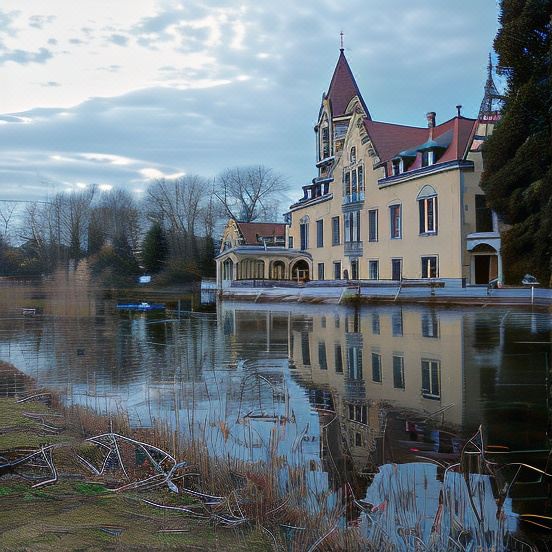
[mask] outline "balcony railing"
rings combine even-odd
[[[358,241],[356,242],[344,242],[344,254],[348,256],[363,256],[363,241]]]
[[[349,194],[343,196],[342,204],[347,204],[363,202],[365,199],[365,195],[364,191],[360,191],[362,192],[356,192]]]

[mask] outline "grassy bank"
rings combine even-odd
[[[56,395],[32,388],[32,382],[10,365],[0,364],[0,466],[46,446],[53,445],[52,459],[57,471],[57,481],[44,486],[32,486],[51,477],[48,469],[29,468],[25,465],[0,473],[0,539],[2,550],[196,550],[260,551],[265,550],[351,550],[362,549],[356,530],[339,530],[345,507],[322,508],[316,514],[305,512],[304,501],[309,492],[307,485],[307,469],[295,468],[288,474],[290,483],[284,493],[279,487],[276,474],[281,465],[277,458],[271,464],[242,462],[212,457],[203,443],[186,441],[161,424],[149,429],[131,429],[124,413],[114,416],[101,416],[80,407],[64,408]],[[122,463],[106,462],[107,468],[100,474],[87,469],[79,457],[96,466],[102,466],[106,451],[85,439],[108,432],[113,432],[167,451],[179,461],[186,460],[186,465],[170,480],[176,484],[173,493],[148,462],[137,461],[137,448],[124,450],[124,442],[120,448]],[[17,380],[17,394],[9,393],[10,383]],[[162,483],[155,485],[140,485],[149,478]],[[126,484],[125,490],[115,490]],[[29,481],[24,477],[38,477]]]

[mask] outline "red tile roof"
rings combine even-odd
[[[414,149],[430,139],[430,129],[426,127],[412,127],[374,121],[364,119],[364,126],[371,139],[381,161],[386,163],[402,151],[409,149]],[[477,120],[461,117],[456,117],[434,127],[432,131],[432,139],[439,142],[439,138],[449,146],[439,158],[438,162],[445,162],[454,160],[463,159],[476,126]],[[421,167],[421,160],[417,159],[408,169],[410,170]],[[450,135],[449,140],[446,134]]]
[[[241,234],[244,239],[244,244],[249,245],[257,245],[260,243],[257,237],[276,237],[285,238],[285,224],[281,223],[268,223],[252,222],[248,223],[244,222],[237,222],[238,227]]]
[[[327,95],[330,101],[332,112],[332,117],[336,117],[344,115],[349,102],[357,95],[369,119],[371,118],[368,110],[361,95],[350,67],[342,50],[340,50],[340,54],[331,80]]]

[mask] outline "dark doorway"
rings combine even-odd
[[[475,284],[487,284],[498,276],[497,255],[477,255],[474,257],[475,273]]]

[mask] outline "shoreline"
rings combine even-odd
[[[362,286],[352,285],[346,286],[260,287],[250,285],[230,287],[219,291],[218,296],[223,300],[263,303],[299,303],[345,305],[393,304],[421,304],[429,306],[475,306],[479,307],[500,306],[530,308],[552,311],[552,290],[535,288],[531,298],[531,290],[523,288],[505,288],[488,290],[484,287],[475,287],[463,288],[459,286],[424,287],[410,286],[406,287],[394,286]]]
[[[0,361],[0,507],[10,515],[0,516],[0,538],[3,550],[93,550],[116,546],[118,550],[196,550],[201,547],[231,552],[260,552],[288,545],[306,549],[327,532],[325,550],[362,550],[361,540],[356,529],[328,531],[344,513],[342,504],[311,513],[300,506],[309,467],[294,470],[295,484],[283,493],[277,477],[278,462],[251,462],[214,456],[202,441],[186,439],[158,420],[150,427],[131,427],[127,412],[99,413],[83,406],[64,406],[61,393],[34,386],[34,380],[7,362]],[[49,452],[54,469],[43,463],[38,479],[29,481],[23,464],[11,468],[6,464],[43,449]],[[118,444],[110,462],[100,441],[115,435]],[[298,534],[284,536],[281,529],[286,526],[303,528]],[[169,455],[161,462],[155,449]],[[137,441],[147,446],[136,448]],[[101,472],[90,470],[95,465]]]

